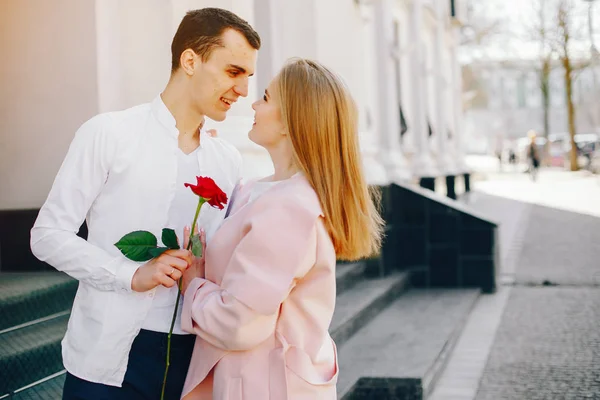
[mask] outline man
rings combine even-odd
[[[162,228],[169,227],[180,233],[192,222],[198,198],[182,184],[195,181],[195,176],[211,176],[229,197],[240,175],[241,155],[232,146],[201,131],[205,116],[218,121],[224,120],[227,112],[240,96],[247,96],[249,77],[253,75],[260,38],[248,23],[229,11],[209,8],[187,12],[172,41],[172,69],[170,79],[164,91],[151,102],[123,111],[98,115],[83,124],[76,134],[47,199],[31,232],[31,250],[41,260],[79,280],[79,285],[63,346],[63,361],[68,372],[62,399],[155,399],[160,396],[166,357],[166,342],[178,290],[176,283],[191,262],[191,254],[185,250],[170,250],[146,263],[136,263],[125,258],[114,245],[124,234],[137,230],[148,230],[160,238]],[[169,399],[179,399],[195,340],[194,335],[185,335],[177,320],[171,347],[171,363],[165,397]],[[226,212],[207,207],[201,212],[199,223],[209,239],[222,221]],[[75,235],[85,218],[88,226],[88,241]]]

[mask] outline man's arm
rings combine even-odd
[[[101,191],[108,177],[111,163],[116,150],[116,141],[110,130],[110,115],[103,114],[95,117],[83,124],[77,132],[59,171],[46,201],[40,211],[31,233],[31,249],[35,256],[76,279],[87,283],[101,290],[144,291],[161,284],[170,287],[190,263],[187,250],[171,251],[143,265],[129,260],[120,255],[115,256],[77,236],[78,231],[94,201]]]
[[[101,290],[131,290],[131,280],[139,265],[122,257],[113,256],[76,235],[92,204],[107,180],[112,155],[116,149],[109,132],[110,117],[106,115],[98,115],[83,124],[77,132],[56,177],[47,199],[41,209],[31,232],[31,248],[34,255],[39,259],[68,274],[76,279],[90,284]]]

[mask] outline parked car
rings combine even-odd
[[[589,155],[589,164],[587,165],[587,169],[594,173],[599,174],[600,174],[600,142],[596,142],[593,149],[592,150]]]
[[[586,168],[591,167],[591,159],[598,156],[598,151],[600,151],[600,135],[592,132],[590,133],[580,133],[575,135],[575,142],[577,147],[578,161],[578,165],[582,168]],[[563,166],[568,169],[570,162],[570,155],[571,143],[569,133],[558,133],[554,134],[550,134],[548,138],[550,143],[549,153],[550,157],[550,164],[553,166]]]

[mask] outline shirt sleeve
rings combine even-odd
[[[182,312],[182,328],[190,333],[194,333],[213,345],[226,350],[248,350],[258,345],[273,334],[281,305],[302,275],[314,264],[316,257],[316,223],[318,216],[300,207],[290,207],[279,205],[273,208],[263,210],[253,218],[249,229],[234,251],[220,286],[206,279],[198,278],[191,282],[184,296],[184,306]]]
[[[41,209],[31,232],[31,250],[36,257],[78,280],[85,282],[101,290],[112,290],[131,291],[131,280],[140,263],[133,262],[122,256],[115,256],[77,236],[78,231],[92,205],[108,178],[111,160],[116,149],[115,140],[111,136],[108,128],[110,116],[102,113],[83,124],[77,132],[56,177],[47,199]]]

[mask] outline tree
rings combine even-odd
[[[570,168],[573,172],[578,169],[577,160],[577,148],[575,143],[576,125],[576,109],[573,94],[573,88],[576,74],[590,64],[586,61],[581,61],[581,57],[575,49],[579,45],[583,42],[581,32],[577,29],[581,26],[575,22],[579,8],[573,0],[539,0],[535,5],[539,19],[537,25],[533,26],[530,32],[532,39],[539,41],[540,47],[539,55],[540,59],[540,87],[544,117],[544,134],[547,138],[549,130],[550,90],[550,74],[555,63],[562,67],[568,120],[568,126],[571,148],[569,155]],[[549,22],[546,17],[548,12],[554,17]]]
[[[545,8],[545,2],[541,1],[539,4],[539,22],[540,24],[538,28],[541,40],[540,47],[541,64],[540,73],[540,86],[542,98],[542,103],[544,123],[544,137],[548,139],[550,127],[549,124],[550,98],[550,76],[552,65],[551,53],[547,44],[547,34]]]
[[[541,0],[533,4],[537,9],[538,20],[537,25],[533,25],[532,37],[539,40],[540,47],[540,51],[539,55],[540,59],[539,76],[539,84],[541,97],[541,101],[543,113],[543,136],[548,140],[550,129],[550,97],[551,93],[550,88],[550,76],[553,64],[551,47],[548,42],[548,26],[546,16],[546,0]],[[549,153],[550,147],[549,140],[546,141],[542,159],[546,160]]]
[[[565,93],[567,106],[568,124],[571,148],[570,151],[570,170],[574,171],[578,170],[577,153],[577,148],[575,140],[576,130],[575,118],[576,111],[573,96],[573,83],[575,79],[575,74],[589,65],[589,62],[580,62],[576,57],[572,48],[572,44],[576,37],[574,30],[575,25],[573,21],[575,6],[572,0],[560,0],[557,7],[556,19],[557,33],[557,49],[558,57],[563,68],[565,87]]]

